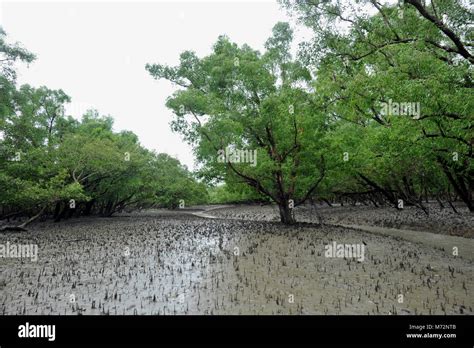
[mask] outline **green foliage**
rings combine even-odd
[[[4,213],[47,211],[58,220],[71,213],[86,214],[96,213],[107,216],[128,207],[143,207],[158,206],[175,208],[182,199],[186,204],[203,203],[207,198],[206,188],[194,179],[185,167],[169,156],[148,151],[139,144],[138,137],[130,131],[114,132],[111,116],[101,116],[94,110],[89,111],[78,121],[64,114],[64,105],[71,100],[62,90],[51,90],[45,87],[36,88],[26,85],[16,88],[12,62],[19,60],[30,62],[34,57],[18,45],[9,46],[5,43],[4,32],[0,30],[0,52],[6,57],[2,62],[3,73],[0,77],[0,206]]]
[[[298,59],[291,58],[290,50],[293,34],[287,23],[278,23],[266,43],[263,55],[244,44],[241,48],[226,37],[219,37],[211,55],[199,59],[193,52],[183,52],[179,66],[173,67],[155,64],[145,67],[155,79],[169,79],[180,87],[167,101],[167,106],[177,114],[171,126],[194,146],[197,157],[202,165],[201,174],[209,183],[223,182],[227,184],[210,191],[213,201],[239,198],[230,194],[230,188],[246,183],[257,192],[279,204],[283,222],[287,222],[285,207],[290,200],[300,203],[315,197],[330,199],[340,195],[361,194],[381,194],[394,206],[400,198],[422,208],[422,197],[445,195],[449,200],[451,189],[473,211],[472,197],[474,188],[473,151],[473,76],[472,31],[473,11],[465,2],[450,0],[437,3],[412,0],[382,4],[373,0],[328,0],[302,1],[282,0],[282,4],[315,32],[314,40],[302,44]],[[258,150],[258,165],[253,167],[239,163],[222,163],[216,159],[218,151],[226,148]],[[398,113],[401,104],[413,106],[409,113]],[[394,102],[398,109],[386,109]]]
[[[7,37],[6,33],[0,25],[0,71],[1,79],[4,80],[5,79],[13,83],[16,78],[16,73],[14,63],[18,61],[22,61],[28,63],[30,63],[36,58],[34,54],[28,51],[22,47],[17,43],[12,44],[7,42],[6,37]],[[0,83],[4,83],[4,81],[0,81]]]
[[[178,88],[165,102],[175,115],[170,127],[192,145],[200,167],[196,177],[175,159],[165,154],[157,154],[142,147],[136,135],[128,131],[114,132],[112,117],[99,115],[97,111],[89,110],[80,121],[64,114],[64,105],[71,100],[63,91],[15,85],[15,61],[32,62],[35,56],[17,44],[7,43],[5,32],[0,28],[0,203],[4,215],[21,211],[33,212],[46,210],[58,219],[73,213],[110,215],[124,209],[156,206],[174,208],[196,204],[257,201],[277,202],[283,223],[294,223],[290,204],[302,204],[309,199],[339,200],[345,197],[369,198],[374,204],[397,204],[399,199],[424,209],[423,201],[429,198],[452,200],[454,194],[474,212],[473,120],[474,100],[472,6],[458,0],[434,1],[409,0],[383,3],[373,0],[317,0],[307,1],[281,0],[282,4],[314,32],[314,39],[302,44],[297,57],[291,55],[293,32],[288,23],[276,23],[263,52],[232,42],[228,37],[219,36],[209,56],[199,57],[192,51],[182,52],[179,65],[147,64],[146,69],[154,78],[172,81]],[[71,200],[78,205],[71,209]]]
[[[267,200],[253,190],[247,185],[239,184],[236,183],[232,184],[225,184],[212,187],[209,188],[209,203],[214,204],[240,203],[259,202],[268,202],[268,198]]]
[[[474,98],[472,93],[473,81],[472,27],[473,13],[466,3],[454,0],[438,2],[422,2],[418,0],[408,0],[403,3],[382,4],[372,0],[358,1],[320,1],[302,2],[284,0],[283,4],[315,32],[315,41],[306,44],[301,52],[302,59],[317,70],[317,77],[313,83],[320,102],[333,117],[332,122],[337,125],[331,139],[336,152],[348,151],[351,160],[342,165],[343,173],[336,173],[324,185],[329,188],[336,187],[356,192],[369,183],[360,179],[361,174],[371,179],[370,188],[393,193],[393,197],[419,203],[423,192],[435,195],[445,192],[450,185],[471,210],[474,187],[473,146],[473,122]],[[419,111],[412,115],[384,114],[382,105],[392,103],[418,103]]]
[[[288,208],[289,201],[293,200],[298,204],[303,203],[315,189],[324,175],[324,157],[321,152],[323,140],[327,130],[325,114],[319,113],[312,103],[309,85],[311,74],[299,61],[292,59],[289,49],[292,38],[292,31],[287,23],[279,23],[274,27],[273,35],[265,45],[267,51],[263,54],[245,45],[240,47],[225,37],[219,37],[210,56],[199,58],[192,52],[182,52],[180,66],[172,67],[157,64],[145,66],[155,79],[167,79],[182,87],[168,99],[167,106],[174,111],[176,117],[172,124],[173,129],[182,134],[189,143],[195,146],[195,153],[202,166],[201,175],[209,181],[217,179],[232,183],[245,183],[264,196],[279,204],[282,209],[282,221],[292,223]],[[256,153],[258,164],[241,161],[219,161],[219,153],[227,149]]]

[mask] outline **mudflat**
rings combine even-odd
[[[196,216],[194,211],[176,211],[154,210],[108,218],[86,218],[66,220],[60,223],[45,222],[34,224],[28,232],[0,233],[0,244],[8,243],[38,245],[37,261],[24,258],[1,258],[0,313],[5,315],[26,314],[298,314],[473,314],[474,269],[472,260],[426,244],[330,224],[301,224],[285,226],[262,217],[272,208],[250,206],[241,208],[227,207],[206,211],[205,216]],[[364,244],[363,262],[354,257],[326,257],[325,247],[334,243],[352,245]]]

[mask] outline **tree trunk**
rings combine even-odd
[[[17,226],[6,226],[1,229],[0,230],[1,231],[27,231],[26,226],[28,225],[43,215],[44,211],[46,210],[46,206],[44,206],[39,212],[39,213],[35,215],[23,223]]]
[[[444,209],[445,207],[442,202],[439,196],[439,194],[436,194],[436,199],[440,207],[440,210]]]
[[[86,202],[85,206],[84,215],[87,216],[91,215],[92,209],[95,203],[95,200],[93,199],[87,202]]]
[[[24,228],[31,223],[37,219],[42,216],[42,215],[46,209],[46,206],[44,206],[35,216],[31,217],[31,218],[20,225],[17,227]]]
[[[7,214],[0,217],[0,220],[4,220],[6,219],[9,223],[10,219],[11,218],[22,214],[26,211],[19,211],[21,212],[16,212]]]
[[[325,198],[321,199],[330,207],[333,207],[332,203],[327,199],[323,199]]]
[[[60,219],[61,209],[62,202],[61,201],[57,201],[55,206],[54,215],[53,213],[53,218],[55,222],[59,222]]]
[[[288,203],[289,202],[284,202],[283,204],[279,203],[279,207],[280,217],[281,222],[288,225],[294,224],[296,221],[294,217],[293,211],[294,210],[289,208]]]
[[[115,208],[116,206],[114,201],[108,201],[102,214],[103,217],[109,217],[115,212]]]
[[[454,171],[454,173],[451,172],[451,168],[448,165],[445,160],[438,156],[438,161],[441,165],[444,172],[449,181],[453,187],[456,193],[466,205],[471,213],[474,213],[474,205],[469,187],[465,182],[463,176],[459,175]]]
[[[363,175],[359,172],[358,175],[364,182],[377,191],[383,194],[383,195],[390,203],[394,205],[394,207],[398,208],[398,202],[395,196],[390,188],[386,189],[376,183],[367,177]]]

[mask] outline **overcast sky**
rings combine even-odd
[[[304,36],[304,30],[296,27],[276,1],[160,1],[134,2],[130,1],[84,2],[23,2],[3,1],[0,5],[0,22],[11,41],[19,41],[28,49],[37,55],[37,60],[29,66],[19,66],[18,82],[31,84],[36,87],[44,85],[52,89],[62,89],[72,98],[72,102],[66,109],[67,113],[79,119],[88,108],[95,108],[102,114],[111,115],[115,120],[115,130],[130,130],[137,134],[145,147],[170,154],[192,169],[195,165],[191,148],[183,142],[181,136],[171,131],[169,126],[174,114],[164,106],[166,98],[176,89],[169,82],[153,79],[145,69],[145,63],[163,63],[174,65],[178,63],[179,54],[185,50],[193,50],[200,56],[209,54],[212,46],[219,35],[225,34],[239,44],[247,43],[252,47],[262,50],[265,40],[270,36],[272,28],[277,21],[291,21],[298,37]]]

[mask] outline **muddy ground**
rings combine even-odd
[[[470,238],[474,238],[474,214],[469,213],[468,209],[461,204],[455,204],[457,214],[450,207],[441,210],[437,202],[424,203],[427,213],[415,206],[407,206],[402,210],[386,207],[360,206],[340,206],[314,205],[298,206],[293,210],[297,221],[331,224],[360,225],[377,226],[388,228],[404,229]],[[248,206],[229,206],[224,208],[212,209],[212,214],[219,217],[228,218],[250,219],[264,221],[279,221],[278,207],[271,205],[260,206],[258,205]]]
[[[298,314],[474,314],[474,272],[473,261],[425,244],[338,226],[309,224],[286,227],[276,222],[251,220],[274,220],[273,207],[232,207],[209,211],[212,215],[227,218],[211,219],[192,215],[193,211],[149,211],[111,218],[80,218],[57,223],[45,222],[32,225],[30,233],[0,233],[0,244],[38,244],[38,260],[0,258],[0,314]],[[332,243],[364,245],[364,259],[325,257],[325,246]],[[329,221],[346,215],[335,213],[331,219],[330,213],[323,215],[323,220]]]

